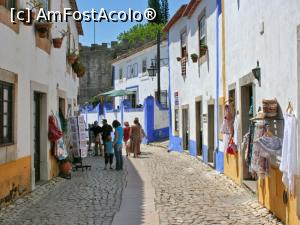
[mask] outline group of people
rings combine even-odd
[[[110,169],[114,169],[112,167],[114,156],[116,160],[116,170],[123,170],[123,159],[122,155],[123,141],[126,148],[126,156],[129,157],[133,153],[135,158],[141,154],[140,146],[143,139],[146,135],[140,123],[138,118],[134,118],[133,125],[130,126],[128,122],[124,122],[124,129],[118,120],[113,120],[112,126],[108,124],[107,120],[105,119],[102,120],[102,126],[101,128],[96,120],[90,130],[93,134],[93,140],[91,141],[95,143],[95,156],[99,156],[99,149],[100,151],[100,156],[104,155],[105,161],[105,171],[109,163]],[[112,135],[113,129],[114,131],[114,135]]]

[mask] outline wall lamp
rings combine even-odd
[[[259,65],[259,61],[257,61],[257,67],[252,70],[253,76],[254,74],[255,79],[257,79],[259,83],[259,87],[261,87],[261,69]]]

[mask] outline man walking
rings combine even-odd
[[[106,153],[105,144],[108,139],[109,136],[111,136],[111,132],[113,131],[112,126],[111,126],[108,124],[106,119],[103,119],[102,122],[103,125],[101,131],[102,135],[102,139],[104,146],[104,152],[105,150],[104,154],[102,151],[101,154],[102,155],[104,155]]]

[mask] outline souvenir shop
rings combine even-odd
[[[288,221],[298,221],[297,216],[297,204],[295,195],[295,191],[297,170],[297,119],[295,115],[292,102],[289,102],[285,109],[281,107],[276,99],[268,100],[262,100],[261,104],[258,108],[258,112],[254,112],[253,94],[248,92],[247,99],[242,106],[240,113],[236,108],[234,95],[229,95],[229,99],[226,103],[225,107],[223,124],[221,130],[223,137],[225,152],[225,159],[224,163],[234,163],[235,170],[233,175],[229,169],[224,173],[238,183],[247,187],[258,195],[259,202],[271,211],[286,224],[292,224]]]
[[[75,169],[80,168],[84,169],[89,169],[92,167],[88,165],[83,165],[83,159],[88,156],[87,143],[87,133],[85,127],[85,121],[83,116],[76,116],[70,117],[66,119],[61,110],[56,115],[52,112],[48,119],[49,124],[48,131],[48,138],[51,144],[51,154],[53,159],[52,162],[52,167],[57,169],[54,169],[55,176],[58,174],[63,177],[69,179],[71,178],[71,172],[74,166]]]

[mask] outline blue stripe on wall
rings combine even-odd
[[[182,145],[182,138],[171,135],[170,137],[169,148],[170,150],[179,152],[183,152]]]
[[[205,145],[203,145],[203,159],[204,163],[208,164],[208,147]]]
[[[197,156],[197,152],[196,141],[191,140],[189,141],[190,151],[190,155],[196,157]]]
[[[219,151],[217,152],[216,153],[216,158],[215,156],[216,160],[216,170],[220,172],[220,173],[224,173],[224,153],[220,151]]]

